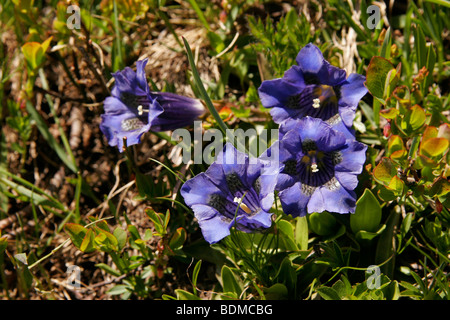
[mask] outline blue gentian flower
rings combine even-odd
[[[303,216],[309,213],[326,211],[340,213],[353,213],[355,209],[356,197],[354,190],[359,182],[357,176],[361,173],[366,157],[367,146],[353,139],[346,139],[345,134],[335,130],[328,124],[320,119],[307,116],[301,120],[292,120],[290,129],[284,133],[282,139],[276,142],[279,154],[279,162],[281,170],[276,187],[284,212],[293,216]],[[265,155],[270,153],[271,146]]]
[[[357,74],[351,74],[347,79],[345,70],[333,66],[325,60],[319,48],[311,43],[300,50],[296,58],[297,65],[292,66],[281,78],[263,81],[258,90],[262,105],[267,108],[271,108],[270,112],[275,122],[279,124],[288,119],[298,119],[309,116],[321,119],[331,125],[336,126],[350,138],[353,133],[352,126],[357,106],[361,98],[368,92],[364,84],[365,76]]]
[[[252,158],[234,148],[231,144],[227,143],[217,157],[215,162],[210,165],[208,169],[189,180],[182,186],[181,192],[186,204],[192,208],[197,219],[205,240],[211,244],[216,243],[230,234],[230,228],[234,225],[238,231],[252,232],[271,227],[271,215],[270,210],[274,201],[274,190],[277,178],[277,169],[258,159]]]
[[[172,130],[192,124],[194,120],[204,112],[205,108],[199,100],[165,92],[151,92],[146,79],[145,69],[148,59],[136,61],[136,72],[129,67],[124,68],[124,69],[113,74],[115,81],[115,85],[111,92],[111,96],[106,98],[104,102],[104,112],[100,126],[101,131],[105,134],[110,146],[117,146],[120,151],[123,152],[123,139],[126,137],[127,146],[140,143],[142,135],[150,130],[155,131],[161,131]]]
[[[189,97],[183,96],[168,92],[151,92],[151,96],[163,107],[164,111],[153,120],[151,130],[156,132],[173,130],[193,124],[194,120],[198,119],[206,110],[204,105],[198,99],[194,99]]]

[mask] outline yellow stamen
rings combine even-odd
[[[242,209],[248,214],[250,214],[252,212],[250,208],[246,205],[243,202],[242,204],[242,199],[237,197],[235,197],[233,201],[236,203],[238,203],[241,209]]]

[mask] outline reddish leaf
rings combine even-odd
[[[375,168],[373,171],[373,175],[376,181],[380,183],[388,186],[392,179],[397,173],[397,169],[389,158],[384,157],[380,162]]]
[[[79,224],[73,223],[67,223],[64,225],[64,229],[71,239],[74,245],[78,248],[80,248],[83,241],[88,230],[86,228]]]

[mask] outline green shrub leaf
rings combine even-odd
[[[374,232],[378,230],[381,219],[381,207],[377,199],[373,194],[370,189],[365,189],[364,194],[357,200],[356,206],[355,213],[350,216],[350,225],[352,230],[355,234],[362,230],[369,232]]]

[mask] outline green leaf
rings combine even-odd
[[[438,137],[439,131],[440,130],[436,127],[432,126],[427,126],[424,131],[422,135],[422,142],[423,142],[431,138],[435,138]]]
[[[89,219],[93,224],[94,222],[96,227],[108,232],[110,232],[110,230],[108,224],[105,220],[97,220],[96,218],[90,217]]]
[[[287,288],[294,288],[295,285],[297,281],[297,276],[296,271],[289,257],[285,257],[281,263],[280,267],[275,278],[276,278],[278,282],[285,284]]]
[[[24,56],[27,66],[31,71],[37,69],[38,64],[37,66],[36,56],[38,51],[41,50],[42,52],[42,48],[38,42],[26,42],[22,47],[22,52]]]
[[[201,300],[201,298],[187,291],[180,289],[175,289],[175,293],[176,293],[177,300]]]
[[[97,267],[114,276],[117,277],[121,276],[121,273],[118,271],[112,268],[111,266],[104,263],[99,263],[95,265]]]
[[[386,32],[385,35],[382,46],[380,50],[380,56],[384,58],[389,59],[390,57],[390,52],[392,40],[391,33],[391,28],[389,27]]]
[[[293,226],[289,221],[285,220],[280,220],[277,222],[277,226],[282,233],[290,239],[294,239],[294,230]]]
[[[294,228],[292,224],[288,221],[284,220],[280,220],[277,222],[277,226],[283,236],[280,239],[284,245],[283,244],[284,249],[289,250],[295,251],[298,250],[298,249],[295,242],[294,232]]]
[[[229,267],[224,265],[222,268],[221,272],[223,291],[224,293],[227,292],[235,293],[238,298],[241,294],[243,289],[237,278],[233,272]]]
[[[86,234],[79,248],[82,252],[86,252],[87,253],[91,252],[95,250],[95,242],[94,244],[95,236],[94,232],[92,229],[88,229]]]
[[[363,194],[356,203],[355,213],[350,215],[350,225],[352,230],[355,234],[362,230],[370,232],[374,232],[378,230],[381,219],[382,212],[381,211],[381,207],[378,201],[369,188],[365,190]]]
[[[22,52],[24,56],[27,66],[30,71],[36,71],[42,64],[44,62],[45,54],[50,44],[52,37],[50,37],[42,43],[34,42],[29,42],[25,43],[22,47]]]
[[[107,294],[112,295],[118,295],[126,293],[130,291],[130,288],[126,285],[118,284],[120,285],[116,285],[107,291]]]
[[[403,238],[404,238],[407,233],[410,229],[413,218],[413,213],[411,212],[409,212],[405,217],[402,222],[400,230]]]
[[[264,290],[265,296],[266,300],[282,300],[289,299],[289,295],[288,290],[285,285],[280,283],[277,283],[266,289]]]
[[[446,179],[442,177],[440,177],[435,181],[434,181],[431,187],[430,191],[430,195],[433,196],[441,197],[449,193],[450,191],[450,182]]]
[[[308,216],[308,224],[311,230],[315,233],[321,236],[327,236],[335,233],[337,225],[337,222],[333,215],[325,211],[320,213],[314,212]]]
[[[424,83],[423,89],[423,93],[427,93],[428,87],[432,84],[433,78],[433,71],[436,60],[436,53],[434,48],[432,44],[431,44],[427,46],[427,56],[426,67],[429,73],[426,77]]]
[[[374,168],[373,173],[374,179],[378,182],[385,185],[389,185],[393,177],[397,175],[397,170],[393,163],[389,158],[383,157],[377,166]]]
[[[166,233],[166,231],[164,225],[164,220],[160,217],[162,216],[154,211],[155,210],[150,209],[146,209],[145,211],[147,215],[154,224],[156,231],[161,235]]]
[[[341,298],[338,293],[335,289],[328,287],[324,286],[316,289],[319,294],[323,299],[328,300],[341,300]]]
[[[97,227],[95,227],[97,233],[98,231],[98,233],[94,240],[95,244],[99,247],[99,249],[106,252],[113,251],[118,251],[119,247],[118,246],[118,241],[114,236],[114,235],[109,232],[104,230]]]
[[[123,48],[121,38],[121,33],[119,21],[119,17],[118,13],[117,4],[115,0],[113,0],[113,23],[115,34],[115,40],[113,44],[112,57],[114,70],[116,70],[123,69],[124,65],[123,52]]]
[[[406,152],[404,145],[403,140],[400,136],[396,135],[392,135],[389,139],[387,148],[386,152],[387,156],[390,156],[394,153],[398,151],[404,151]]]
[[[211,46],[215,51],[215,53],[219,54],[221,52],[226,48],[223,37],[216,33],[211,31],[210,30],[207,34],[208,39]]]
[[[183,36],[183,40],[185,47],[189,62],[197,89],[200,93],[202,97],[205,102],[208,109],[218,124],[222,132],[225,134],[228,128],[221,118],[218,112],[215,108],[211,100],[204,87],[197,69],[195,64],[195,60],[191,50],[189,44]]]
[[[387,202],[397,199],[397,197],[394,192],[388,189],[384,186],[381,186],[378,191],[377,194],[382,201]]]
[[[63,204],[59,203],[57,200],[50,196],[45,194],[40,194],[40,190],[31,190],[25,186],[14,182],[3,177],[0,177],[0,182],[9,187],[13,189],[20,195],[27,197],[31,203],[32,203],[36,206],[47,206],[59,209],[60,210],[64,210],[66,209]]]
[[[131,236],[133,240],[141,239],[141,237],[138,230],[137,229],[134,225],[127,225],[127,229],[130,233]]]
[[[431,138],[426,140],[421,144],[420,151],[421,153],[429,157],[436,157],[440,156],[445,152],[447,151],[449,146],[449,142],[447,139],[443,138]]]
[[[8,240],[6,236],[2,237],[0,237],[0,256],[6,249],[8,244]]]
[[[195,11],[198,18],[203,25],[208,31],[210,30],[210,26],[198,4],[196,0],[188,0],[189,3],[194,11]]]
[[[387,187],[389,190],[393,191],[396,196],[401,196],[406,188],[404,181],[399,178],[398,176],[394,176],[391,180]]]
[[[371,232],[363,230],[358,231],[355,235],[356,239],[360,240],[362,242],[366,241],[370,241],[381,234],[384,230],[386,227],[387,226],[383,224],[376,232]]]
[[[78,169],[75,163],[64,149],[58,142],[54,137],[50,131],[45,121],[31,103],[30,101],[26,101],[26,108],[27,112],[31,115],[35,123],[41,134],[51,147],[57,154],[60,159],[72,172],[77,173]]]
[[[414,30],[414,46],[416,50],[416,58],[418,70],[419,70],[423,67],[426,66],[426,61],[427,57],[426,52],[426,40],[420,24],[417,24],[416,28]]]
[[[383,104],[386,104],[385,97],[385,91],[386,83],[390,83],[391,78],[396,76],[396,70],[390,61],[382,57],[376,56],[371,59],[368,67],[366,75],[366,80],[365,84],[370,93],[378,100]]]
[[[376,249],[375,254],[375,264],[379,265],[383,264],[381,268],[382,273],[386,275],[392,279],[395,265],[395,249],[393,246],[394,242],[394,238],[397,231],[397,226],[400,216],[400,211],[398,207],[391,212],[386,222],[386,227],[380,236],[378,240]]]
[[[154,190],[151,179],[145,175],[140,172],[139,170],[135,170],[135,178],[136,184],[139,194],[142,198],[144,198],[148,196],[151,196],[152,192],[152,190]]]
[[[73,244],[78,248],[80,248],[85,236],[87,232],[86,228],[79,224],[73,223],[67,223],[64,225],[64,229],[71,239]]]
[[[394,108],[390,108],[388,109],[384,109],[380,111],[380,115],[387,119],[395,119],[398,115],[400,113],[398,109]]]
[[[395,89],[397,84],[400,79],[401,71],[401,63],[399,63],[397,67],[397,68],[391,70],[387,73],[384,85],[383,99],[386,101],[391,95],[391,94]]]
[[[119,227],[117,227],[113,232],[114,237],[117,239],[118,247],[119,250],[122,250],[126,244],[127,242],[127,235],[126,231]]]
[[[308,248],[308,224],[307,217],[305,216],[303,217],[299,217],[297,218],[297,222],[295,230],[295,240],[297,247],[301,250],[307,250]]]
[[[194,294],[198,293],[197,292],[197,281],[199,273],[201,268],[202,260],[199,260],[196,264],[193,271],[192,278],[192,283]]]
[[[414,105],[407,113],[405,118],[405,122],[406,120],[408,126],[410,126],[413,131],[420,129],[425,123],[426,119],[426,114],[423,108],[422,108],[418,105]]]
[[[173,250],[181,249],[187,237],[187,235],[185,229],[181,227],[179,227],[174,233],[171,238],[169,242],[169,247]]]

